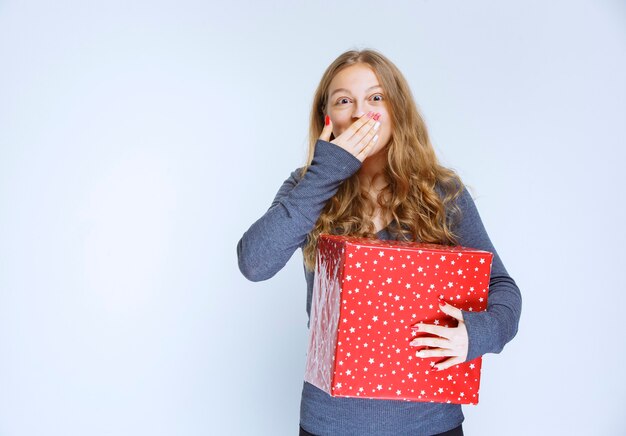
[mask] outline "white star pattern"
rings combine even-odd
[[[480,359],[455,365],[443,374],[439,371],[429,370],[440,358],[415,357],[415,348],[407,345],[411,340],[424,334],[410,327],[421,323],[448,327],[448,316],[440,310],[438,303],[441,296],[461,310],[482,311],[486,310],[491,260],[483,252],[455,247],[441,247],[429,245],[427,249],[412,249],[410,245],[393,247],[393,256],[378,248],[393,246],[394,241],[380,241],[360,240],[358,246],[351,243],[351,238],[332,235],[321,235],[318,241],[318,256],[310,316],[311,342],[308,353],[305,379],[334,396],[340,396],[468,404],[477,404],[480,373]],[[322,272],[340,283],[328,288],[326,296],[318,300],[316,288],[322,283],[316,278]],[[337,324],[336,339],[323,339],[333,331],[324,327],[332,324],[333,319],[342,321]],[[336,260],[326,263],[325,256],[340,256],[344,265],[337,264]],[[452,266],[459,255],[463,255],[462,268]],[[336,304],[336,310],[325,309],[326,305]],[[336,274],[343,271],[350,273],[343,275],[344,280]]]

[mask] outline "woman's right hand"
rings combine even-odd
[[[333,140],[329,142],[332,131],[333,125],[328,114],[326,117],[327,123],[323,129],[319,138],[323,140],[337,145],[350,153],[362,162],[370,155],[378,139],[377,131],[380,126],[379,118],[380,114],[369,112],[361,117],[353,123],[343,132]]]

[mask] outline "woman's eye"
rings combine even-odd
[[[339,104],[343,104],[344,100],[345,102],[349,102],[349,99],[345,98],[343,98],[338,101]]]
[[[383,100],[383,96],[379,94],[372,96],[372,98],[376,101],[381,101]]]

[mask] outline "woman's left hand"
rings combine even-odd
[[[443,370],[465,361],[468,353],[468,335],[461,310],[440,299],[440,310],[458,320],[458,326],[452,328],[431,324],[418,324],[413,327],[419,332],[424,332],[436,335],[438,337],[422,337],[414,339],[410,343],[411,346],[426,346],[432,348],[420,350],[416,352],[416,357],[438,357],[447,356],[449,358],[433,366],[433,370]]]

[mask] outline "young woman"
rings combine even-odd
[[[521,309],[521,293],[506,270],[484,228],[472,198],[457,175],[439,164],[406,80],[394,64],[381,54],[371,50],[344,52],[327,68],[316,91],[311,114],[309,155],[307,165],[293,172],[281,187],[267,212],[246,231],[237,246],[240,271],[250,280],[258,281],[270,278],[282,268],[297,248],[302,248],[307,286],[307,311],[310,315],[317,238],[322,233],[353,235],[382,239],[410,240],[476,248],[492,252],[493,258],[487,312],[466,312],[447,304],[440,309],[457,319],[459,327],[446,329],[433,325],[422,329],[439,337],[415,339],[410,345],[425,345],[430,348],[419,353],[419,357],[448,356],[436,366],[441,370],[489,352],[497,353],[516,335]],[[303,387],[300,418],[300,435],[463,435],[461,405],[453,404],[332,397],[306,381]]]

